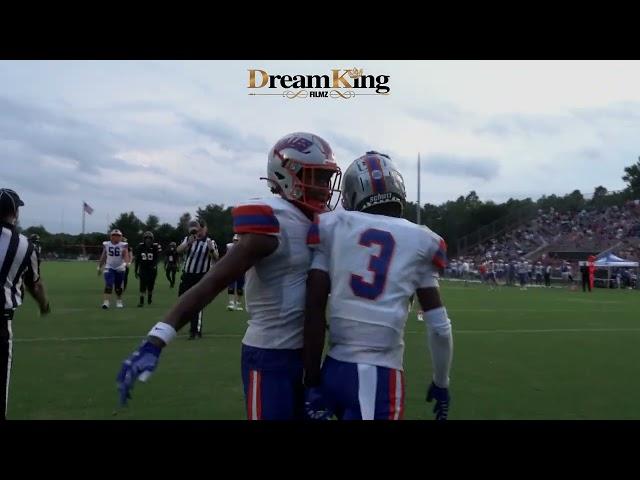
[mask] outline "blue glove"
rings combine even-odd
[[[426,401],[430,402],[435,399],[435,403],[433,411],[436,415],[435,420],[447,420],[450,401],[450,397],[448,388],[443,388],[436,386],[434,382],[432,382],[427,393]]]
[[[322,392],[320,387],[305,388],[305,405],[304,403],[305,417],[308,420],[328,420],[333,414],[327,406],[322,395]]]
[[[117,377],[117,383],[120,396],[120,402],[121,406],[125,406],[128,399],[131,399],[131,391],[137,378],[144,382],[151,376],[152,372],[156,369],[161,351],[160,347],[154,345],[146,339],[139,349],[133,352],[123,363]]]

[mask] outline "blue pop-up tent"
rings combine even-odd
[[[595,264],[596,267],[639,267],[639,262],[627,260],[621,258],[617,256],[610,252],[603,256],[596,259]]]
[[[598,257],[594,263],[596,269],[606,269],[607,271],[606,285],[609,286],[611,279],[611,268],[628,267],[637,269],[640,264],[636,261],[626,260],[619,257],[610,252]],[[578,263],[583,266],[589,262],[582,261]],[[600,281],[604,281],[604,279],[595,279]]]

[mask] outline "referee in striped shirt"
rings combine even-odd
[[[188,225],[189,235],[185,237],[181,244],[177,247],[176,251],[180,254],[186,253],[185,255],[179,289],[180,296],[200,281],[208,271],[214,262],[218,260],[219,256],[218,249],[215,241],[208,237],[206,223],[201,220],[191,220]],[[202,338],[202,320],[203,312],[201,311],[190,320],[190,332],[189,339]]]
[[[24,292],[23,284],[39,305],[40,311],[43,315],[50,312],[50,307],[40,275],[37,254],[32,243],[24,236],[17,232],[15,226],[17,222],[19,213],[19,207],[25,205],[14,190],[1,188],[0,193],[0,390],[0,420],[6,420],[10,375],[12,360],[12,331],[11,324],[15,309],[22,304]]]

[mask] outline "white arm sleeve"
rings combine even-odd
[[[430,264],[425,264],[427,265],[422,265],[420,270],[419,287],[417,288],[426,288],[433,287],[438,288],[439,286],[438,277],[439,279],[439,274],[434,267]]]
[[[312,251],[312,262],[309,270],[314,269],[329,272],[330,262],[330,247],[329,243],[331,238],[324,222],[321,220],[316,219],[317,223],[310,227],[307,242]]]
[[[439,272],[438,268],[444,268],[446,265],[446,252],[445,247],[441,247],[440,242],[444,243],[440,238],[425,233],[422,238],[422,246],[420,256],[418,260],[420,264],[419,275],[419,283],[418,288],[439,287]]]
[[[312,263],[310,269],[316,269],[324,271],[329,273],[329,258],[321,248],[316,248],[313,252],[313,258]]]
[[[449,384],[449,377],[452,359],[453,349],[453,343],[451,325],[445,307],[441,307],[424,312],[424,317],[427,323],[427,340],[430,349],[433,367],[433,380],[437,386],[444,388],[448,388]]]

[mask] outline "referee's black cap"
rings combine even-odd
[[[0,188],[0,214],[4,216],[5,215],[13,214],[17,213],[18,207],[25,205],[17,193],[14,190],[6,188]]]

